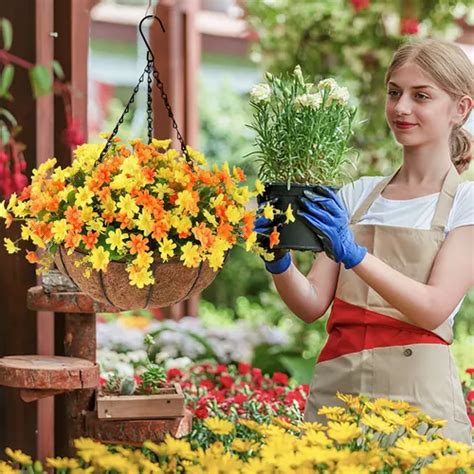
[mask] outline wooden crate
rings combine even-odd
[[[133,395],[129,396],[111,395],[102,395],[98,394],[96,402],[97,419],[119,420],[122,419],[152,419],[182,417],[185,413],[184,395],[179,384],[176,383],[160,389],[160,393],[152,395]]]

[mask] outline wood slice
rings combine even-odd
[[[58,313],[90,313],[113,312],[119,312],[118,308],[95,301],[89,296],[81,292],[58,292],[46,293],[40,285],[29,289],[27,295],[27,305],[28,309],[39,311],[50,311]]]
[[[96,388],[99,384],[99,369],[98,365],[86,360],[72,357],[31,355],[21,355],[19,356],[7,356],[0,359],[0,385],[19,388],[34,389],[74,390],[88,388]]]
[[[85,435],[99,441],[111,444],[123,444],[135,446],[141,446],[145,440],[150,440],[155,442],[159,442],[163,441],[167,433],[171,434],[173,437],[178,438],[185,436],[190,433],[192,425],[192,414],[186,410],[184,416],[174,418],[154,420],[110,420],[98,419],[95,412],[88,412],[86,415],[86,431]]]

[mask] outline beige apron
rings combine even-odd
[[[317,362],[305,411],[305,420],[325,422],[327,418],[317,415],[317,410],[323,406],[340,406],[345,405],[335,395],[337,391],[354,395],[363,394],[376,398],[386,398],[406,401],[418,407],[432,417],[446,419],[449,423],[440,431],[449,438],[471,444],[471,425],[467,415],[461,385],[449,346],[454,338],[448,319],[433,331],[427,331],[414,325],[411,321],[388,303],[351,270],[347,270],[341,265],[334,303],[327,327],[329,336]],[[380,182],[356,211],[350,220],[350,227],[358,244],[365,246],[369,252],[396,270],[417,281],[427,283],[435,259],[445,237],[444,231],[458,184],[462,181],[453,165],[443,183],[430,229],[426,230],[393,226],[366,224],[357,224],[398,171]]]

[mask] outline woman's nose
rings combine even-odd
[[[402,114],[406,114],[404,115],[411,113],[411,102],[409,97],[405,95],[402,95],[399,99],[395,105],[394,109],[396,113]]]

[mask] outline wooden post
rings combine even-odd
[[[162,32],[160,25],[156,21],[151,24],[150,44],[155,56],[155,65],[158,70],[180,131],[185,143],[198,148],[198,132],[199,128],[197,102],[197,83],[200,60],[200,35],[196,25],[196,18],[199,7],[199,0],[160,0],[155,13],[163,22],[166,32]],[[153,103],[154,123],[154,135],[159,138],[172,138],[174,147],[180,149],[172,123],[165,108],[158,89],[154,87]],[[174,319],[178,319],[186,315],[197,315],[199,295],[195,295],[186,301],[177,304],[163,310],[165,315]]]
[[[2,243],[0,251],[0,356],[20,354],[35,354],[37,349],[36,336],[36,314],[27,310],[25,301],[28,288],[36,284],[35,268],[24,259],[24,254],[7,255],[3,247],[3,237],[17,238],[19,234],[19,225],[13,225],[11,229],[5,232],[3,224],[0,228],[0,242]],[[36,404],[25,404],[18,396],[17,390],[9,388],[0,387],[0,456],[3,457],[5,447],[9,446],[21,449],[36,457],[36,437],[37,415]],[[5,107],[14,114],[22,128],[18,139],[26,145],[25,156],[27,164],[26,172],[28,176],[36,165],[37,142],[43,131],[47,137],[48,121],[38,121],[37,109],[38,105],[32,94],[27,71],[15,66],[15,75],[11,90],[15,101],[7,103],[1,98],[0,107]],[[44,27],[47,20],[35,0],[23,0],[19,2],[0,2],[0,16],[9,19],[13,28],[13,41],[11,53],[32,63],[36,62],[38,52],[44,45],[37,44],[36,35]]]

